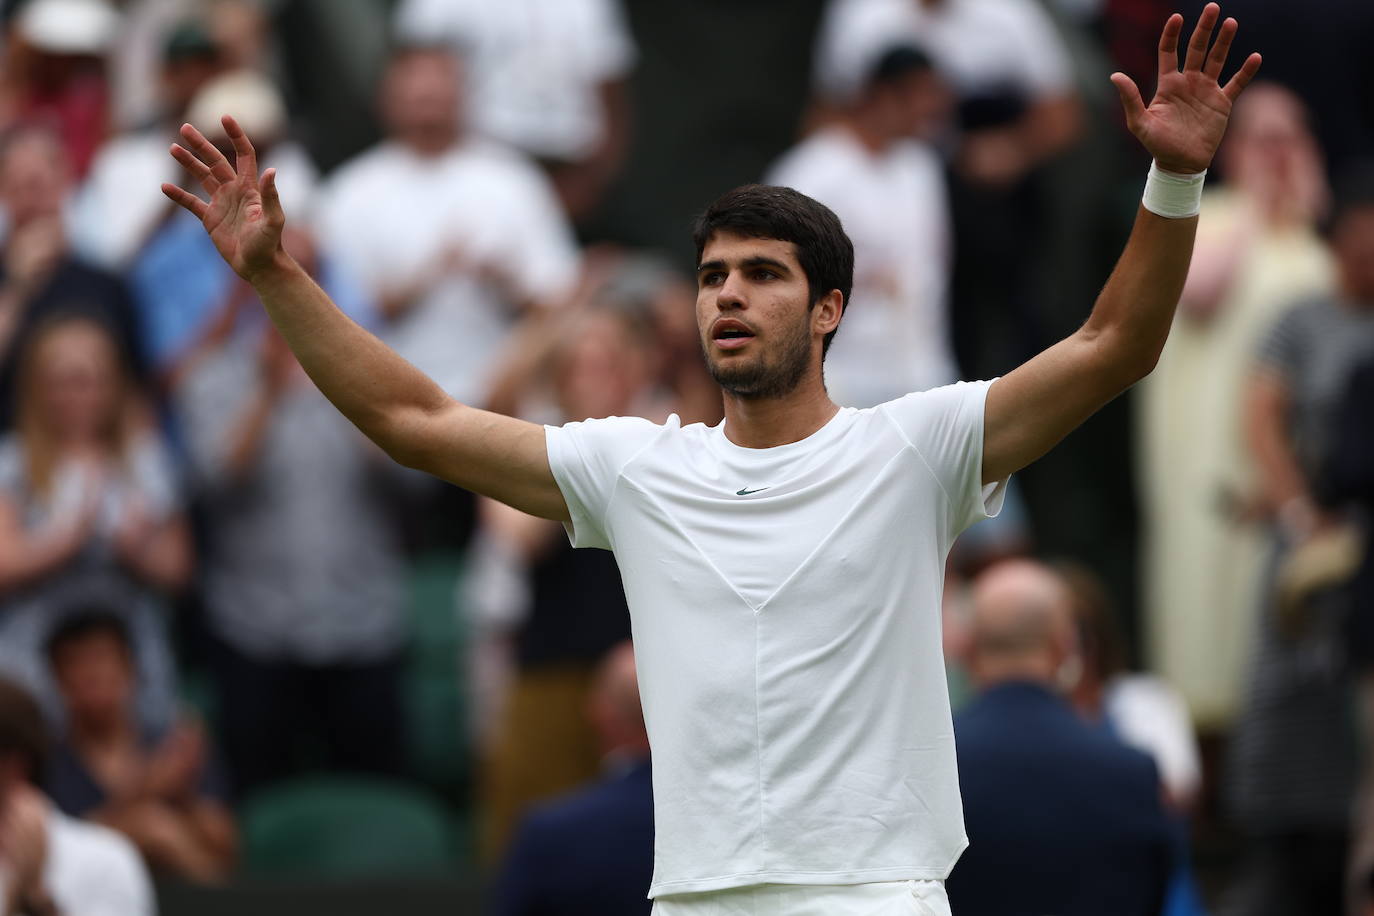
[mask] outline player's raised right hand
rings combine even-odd
[[[186,145],[172,144],[170,153],[201,185],[210,196],[208,204],[195,195],[173,184],[164,183],[161,187],[164,194],[198,218],[223,258],[238,274],[250,283],[282,253],[281,237],[285,219],[275,184],[275,169],[269,169],[259,177],[255,150],[243,130],[232,117],[226,115],[221,121],[235,151],[235,163],[232,167],[225,156],[198,130],[190,124],[183,125],[179,134]]]

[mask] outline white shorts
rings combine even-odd
[[[655,901],[651,916],[950,916],[950,909],[943,882],[909,880],[851,885],[800,885],[766,884],[708,892],[659,896]]]

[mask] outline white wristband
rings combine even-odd
[[[1160,169],[1153,161],[1148,174],[1142,201],[1143,206],[1151,212],[1162,217],[1174,219],[1188,218],[1198,215],[1206,170],[1195,174],[1180,174]]]

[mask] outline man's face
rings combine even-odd
[[[383,85],[382,98],[383,116],[391,132],[402,139],[413,141],[447,140],[459,130],[461,101],[459,92],[460,74],[456,60],[449,54],[438,51],[416,51],[404,55],[392,63]]]
[[[87,723],[108,723],[126,715],[133,701],[134,675],[128,649],[114,636],[104,633],[94,633],[62,647],[54,661],[54,678],[57,683],[69,717]]]
[[[718,232],[705,244],[697,274],[697,318],[702,348],[709,371],[720,386],[733,395],[755,398],[778,398],[791,392],[810,371],[820,371],[820,338],[815,332],[808,280],[798,261],[793,243]]]
[[[15,140],[0,163],[0,203],[6,208],[12,226],[23,226],[37,219],[60,217],[69,188],[69,178],[62,149],[53,138],[40,133],[30,133]]]

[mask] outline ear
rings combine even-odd
[[[812,332],[823,336],[834,330],[839,324],[842,317],[844,305],[843,296],[839,290],[832,289],[816,303],[811,312]]]

